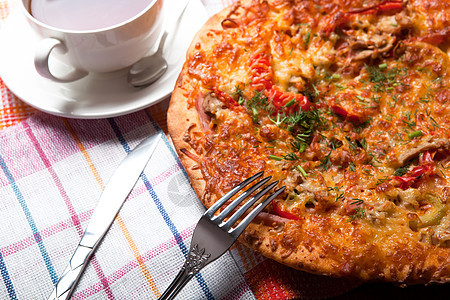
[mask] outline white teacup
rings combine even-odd
[[[57,82],[69,82],[77,80],[91,73],[102,73],[116,71],[130,66],[145,56],[156,42],[162,26],[162,6],[163,0],[148,0],[148,6],[132,18],[114,25],[99,29],[73,30],[55,27],[47,24],[35,18],[31,13],[30,2],[34,0],[22,0],[22,10],[31,26],[41,39],[36,50],[34,60],[37,72],[42,76]],[[52,73],[49,62],[51,56],[74,69],[67,74],[61,75]]]

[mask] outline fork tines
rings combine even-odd
[[[189,253],[183,266],[178,274],[160,298],[166,300],[173,299],[192,277],[200,271],[205,266],[224,254],[232,245],[243,231],[257,214],[270,202],[284,191],[285,186],[276,190],[249,212],[241,222],[237,226],[233,228],[233,226],[253,204],[277,185],[278,181],[273,182],[263,188],[261,188],[272,178],[270,176],[263,179],[246,190],[233,201],[220,213],[216,216],[214,215],[228,200],[245,187],[263,175],[263,172],[260,172],[245,180],[238,185],[221,198],[205,212],[198,222],[193,234]],[[224,220],[241,202],[260,188],[262,189],[253,196],[233,214],[225,222]]]
[[[216,202],[211,208],[206,211],[204,215],[210,218],[211,222],[217,225],[231,234],[239,236],[255,216],[260,212],[275,198],[284,191],[285,187],[278,189],[264,200],[243,219],[238,226],[233,229],[231,228],[242,215],[263,196],[275,187],[278,183],[278,181],[273,182],[260,191],[250,199],[231,216],[227,221],[223,222],[226,217],[245,199],[269,181],[273,177],[269,176],[261,180],[246,190],[228,205],[221,213],[216,216],[214,216],[217,210],[225,204],[228,200],[245,187],[263,175],[264,171],[262,171],[245,180],[239,184]]]

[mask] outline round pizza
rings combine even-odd
[[[235,3],[209,19],[193,40],[171,99],[168,115],[169,132],[194,189],[207,208],[238,183],[261,170],[279,182],[277,187],[286,186],[285,191],[271,202],[240,238],[241,242],[267,257],[294,268],[321,275],[393,282],[398,284],[447,283],[450,279],[450,2],[438,0],[353,0],[242,0]]]

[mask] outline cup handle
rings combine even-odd
[[[42,76],[51,80],[58,82],[70,82],[75,81],[84,77],[89,74],[88,72],[76,69],[63,76],[57,76],[52,74],[49,68],[49,58],[51,53],[55,48],[63,53],[67,53],[67,49],[63,42],[55,38],[45,38],[39,43],[35,53],[34,60],[35,67],[38,73]]]

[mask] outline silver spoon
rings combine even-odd
[[[160,39],[159,44],[157,50],[154,54],[145,57],[140,60],[133,65],[129,68],[127,79],[130,84],[135,87],[144,87],[150,85],[159,79],[166,71],[168,67],[167,61],[163,56],[163,50],[165,41],[169,32],[168,30],[165,30]],[[176,21],[173,29],[176,31],[189,2],[189,0],[187,0],[184,5],[183,9]]]

